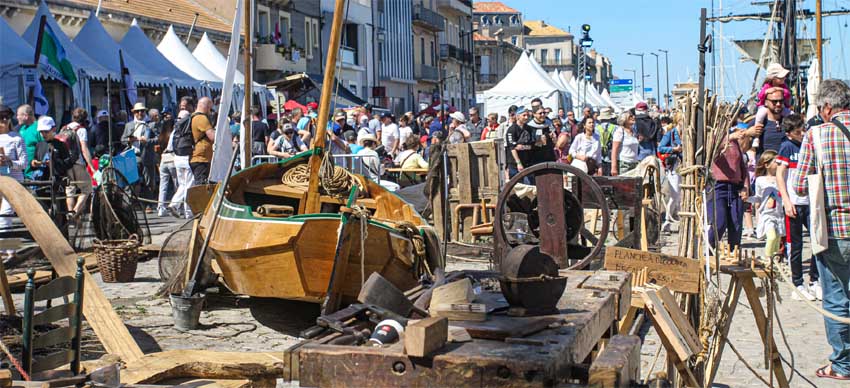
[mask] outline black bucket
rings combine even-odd
[[[199,320],[205,298],[205,294],[199,293],[188,297],[184,297],[180,294],[170,294],[170,301],[172,308],[172,314],[174,322],[174,327],[178,330],[193,330],[197,328],[199,324]]]

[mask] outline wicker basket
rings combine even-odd
[[[134,233],[129,239],[115,240],[104,240],[94,239],[93,244],[95,254],[101,275],[104,282],[111,283],[115,283],[132,282],[134,279],[138,261],[140,242],[138,237]]]

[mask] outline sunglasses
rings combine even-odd
[[[766,101],[771,103],[774,104],[779,104],[783,102],[783,99],[767,99]]]

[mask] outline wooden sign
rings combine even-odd
[[[606,247],[604,268],[607,270],[624,271],[635,273],[647,268],[647,281],[667,288],[673,291],[694,294],[698,293],[701,273],[701,267],[698,260],[675,256],[618,247]]]

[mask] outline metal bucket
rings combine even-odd
[[[174,322],[174,327],[178,330],[193,330],[197,328],[199,324],[199,320],[205,298],[205,294],[199,293],[188,297],[184,297],[180,294],[170,294],[170,301],[172,308],[172,314]]]

